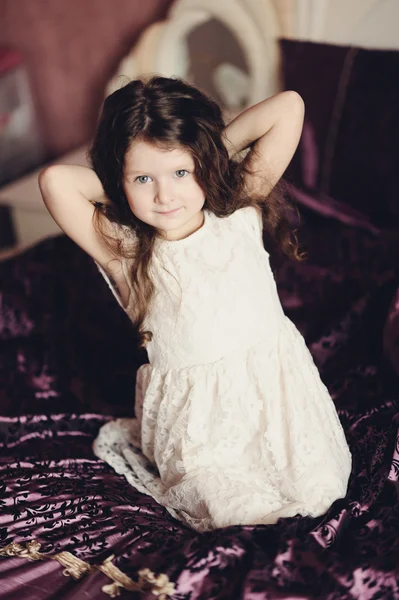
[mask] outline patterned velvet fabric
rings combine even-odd
[[[138,492],[93,454],[90,446],[100,426],[113,416],[132,415],[135,372],[147,357],[133,350],[134,331],[94,264],[77,246],[64,236],[46,240],[24,253],[0,264],[0,380],[1,429],[0,546],[36,539],[42,544],[42,551],[52,554],[65,550],[90,563],[99,564],[112,554],[119,569],[134,579],[143,567],[166,574],[175,585],[174,600],[271,599],[308,598],[343,599],[392,599],[399,596],[397,561],[399,553],[399,428],[398,379],[382,350],[388,314],[398,287],[399,233],[392,230],[377,235],[308,213],[304,218],[301,238],[308,246],[309,260],[301,264],[276,256],[273,265],[284,309],[303,333],[338,410],[354,459],[347,497],[334,503],[326,515],[317,519],[294,517],[270,526],[235,526],[200,535],[175,520],[149,497]],[[25,558],[9,557],[0,560],[2,598],[36,600],[107,597],[100,589],[110,581],[97,570],[76,581],[65,577],[56,561],[32,562]],[[137,596],[122,591],[121,598]],[[154,598],[150,592],[137,597]]]

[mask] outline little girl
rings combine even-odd
[[[225,127],[219,105],[206,94],[179,78],[153,76],[132,81],[106,98],[90,152],[92,169],[64,164],[43,169],[38,180],[46,207],[60,227],[91,256],[138,333],[139,344],[147,349],[149,364],[141,365],[136,377],[135,418],[113,420],[102,427],[94,444],[94,452],[140,491],[152,496],[178,519],[200,532],[232,525],[272,524],[282,517],[323,515],[334,501],[345,496],[351,468],[351,456],[336,410],[300,333],[282,311],[263,236],[279,244],[288,255],[301,258],[276,185],[292,157],[300,137],[304,111],[302,99],[293,91],[282,92],[249,108]],[[249,148],[244,158],[232,160],[238,153]]]

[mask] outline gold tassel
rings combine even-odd
[[[135,582],[112,563],[115,555],[111,555],[100,565],[96,568],[113,580],[115,584],[110,584],[103,586],[102,590],[113,598],[121,594],[117,587],[122,587],[130,591],[150,591],[161,600],[165,600],[174,593],[175,589],[174,585],[164,573],[157,576],[147,568],[143,569],[138,572],[139,576],[138,582]]]
[[[66,576],[71,576],[73,579],[78,580],[85,575],[92,571],[92,567],[89,563],[85,562],[66,551],[63,551],[53,556],[48,556],[46,557],[55,560],[61,564],[64,568],[63,573]]]
[[[13,542],[0,550],[0,556],[17,556],[21,558],[26,558],[33,561],[46,559],[55,560],[65,567],[63,574],[71,577],[76,580],[80,579],[84,575],[88,573],[92,568],[90,564],[81,560],[70,553],[65,551],[58,553],[53,556],[39,552],[41,546],[39,542],[35,540],[28,541],[25,547],[21,544]]]
[[[42,559],[44,555],[39,552],[40,548],[40,543],[35,540],[30,540],[32,541],[27,542],[25,547],[20,544],[13,542],[9,544],[0,550],[0,556],[17,556],[22,558],[26,558],[33,561]]]
[[[54,556],[40,552],[40,544],[36,539],[25,543],[25,545],[13,542],[0,549],[0,556],[7,557],[16,556],[22,558],[26,558],[33,561],[47,559],[54,560],[64,567],[63,574],[77,580],[96,569],[100,571],[114,581],[103,586],[102,591],[113,599],[121,594],[121,588],[131,591],[149,591],[160,600],[165,600],[173,594],[175,590],[174,583],[169,581],[168,575],[164,574],[155,575],[151,570],[147,568],[143,569],[138,572],[139,577],[138,582],[134,581],[111,562],[116,557],[113,555],[109,556],[102,564],[93,566],[66,551],[62,551],[54,555]]]
[[[138,571],[139,577],[139,584],[142,584],[144,581],[153,586],[151,590],[154,595],[159,596],[160,600],[167,600],[165,596],[171,596],[175,591],[175,587],[173,582],[170,582],[168,576],[165,574],[160,574],[156,576],[152,571],[147,568]]]
[[[120,592],[121,588],[120,584],[114,582],[114,583],[105,585],[101,588],[103,592],[110,596],[112,598],[116,598],[114,597],[120,596],[121,590]]]

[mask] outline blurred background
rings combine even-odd
[[[181,76],[205,89],[221,104],[227,121],[249,106],[283,89],[296,89],[305,100],[307,112],[301,143],[287,173],[292,186],[293,196],[304,205],[341,219],[365,221],[380,225],[381,219],[391,221],[399,216],[398,152],[399,60],[399,1],[392,0],[144,0],[0,0],[0,257],[7,257],[59,231],[42,203],[37,181],[38,172],[46,164],[53,162],[86,164],[86,153],[104,97],[128,80],[148,72]]]

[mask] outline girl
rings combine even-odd
[[[173,515],[200,532],[233,524],[273,524],[281,517],[323,515],[334,501],[345,496],[351,467],[351,457],[337,413],[300,333],[283,313],[262,235],[278,243],[287,254],[300,259],[297,243],[276,187],[298,144],[305,112],[301,97],[289,90],[251,106],[225,127],[219,106],[204,93],[180,79],[155,76],[132,81],[106,98],[90,153],[92,168],[62,165],[49,167],[40,172],[39,183],[45,204],[58,225],[92,257],[119,302],[137,328],[140,345],[147,348],[149,363],[141,366],[136,376],[135,419],[119,419],[102,426],[93,450],[140,491],[152,496]],[[250,147],[244,159],[232,160],[238,153]]]

